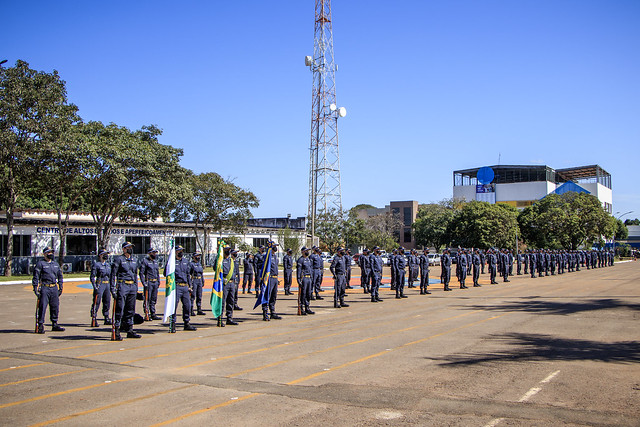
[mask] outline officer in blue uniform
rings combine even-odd
[[[244,294],[246,288],[247,293],[251,294],[252,293],[251,289],[254,278],[254,257],[252,253],[247,252],[243,260],[243,272],[242,293]],[[255,292],[258,292],[257,288]]]
[[[254,259],[255,284],[256,298],[260,295],[262,277],[261,276],[264,263],[264,252],[265,248],[263,244],[258,248],[258,252],[255,254]]]
[[[480,254],[478,249],[475,249],[474,253],[472,257],[473,273],[472,271],[473,285],[475,287],[480,287],[482,286],[478,283],[480,274],[480,268],[481,270],[480,263],[481,263]]]
[[[311,300],[320,300],[325,299],[319,295],[319,292],[322,292],[321,286],[323,277],[323,270],[324,266],[322,258],[320,255],[321,251],[318,247],[312,246],[312,252],[313,252],[310,256],[312,263],[313,272],[312,283],[312,291]]]
[[[446,248],[441,256],[441,281],[444,285],[444,291],[451,291],[449,284],[451,277],[451,261],[450,252],[448,248]]]
[[[44,334],[44,322],[47,306],[50,310],[50,319],[52,323],[52,331],[63,331],[66,329],[58,325],[59,303],[59,298],[63,290],[63,279],[62,272],[59,265],[54,262],[54,250],[48,246],[43,250],[44,260],[39,260],[37,263],[33,273],[32,285],[35,293],[38,298],[38,322],[37,334]]]
[[[157,259],[158,250],[149,247],[148,256],[144,258],[140,264],[139,276],[145,292],[147,299],[150,320],[157,320],[161,319],[156,313],[157,296],[159,287],[160,280],[159,265]]]
[[[481,270],[481,274],[485,274],[485,272],[486,256],[485,251],[481,250],[480,252]]]
[[[497,256],[494,251],[495,250],[489,249],[487,257],[488,262],[488,266],[490,278],[490,284],[497,284],[496,278],[497,274]]]
[[[238,325],[238,323],[233,320],[233,312],[236,304],[235,299],[235,280],[236,268],[235,270],[236,259],[231,256],[232,250],[227,246],[223,251],[222,271],[223,283],[223,300],[226,317],[226,325]],[[224,322],[219,325],[224,327]]]
[[[344,254],[346,269],[346,289],[353,289],[353,288],[350,284],[351,277],[352,263],[353,258],[352,257],[350,249],[347,249],[345,255]]]
[[[465,254],[467,259],[467,276],[471,274],[472,272],[472,256],[473,248],[470,250],[465,250]]]
[[[191,281],[191,287],[193,290],[191,293],[191,316],[199,315],[203,315],[205,314],[202,308],[202,297],[204,282],[203,271],[203,267],[201,263],[201,252],[196,252],[192,255],[192,259],[189,265],[189,273]],[[195,312],[195,307],[197,307],[197,312]]]
[[[310,315],[315,314],[310,308],[310,300],[312,292],[311,286],[312,284],[312,263],[309,257],[309,249],[303,246],[301,250],[302,255],[298,258],[296,267],[297,277],[297,281],[299,288],[299,295],[300,315]]]
[[[369,288],[369,284],[371,281],[371,258],[369,253],[369,249],[365,248],[363,251],[362,255],[358,258],[358,262],[361,270],[361,285],[365,294],[370,292]]]
[[[389,261],[391,274],[390,290],[396,290],[397,286],[397,258],[398,254],[396,249],[394,249],[389,257]]]
[[[272,249],[272,254],[269,282],[265,285],[265,289],[267,300],[262,306],[263,314],[263,321],[268,321],[271,319],[279,320],[282,318],[275,312],[275,307],[277,299],[278,283],[278,269],[279,261],[277,255],[277,245],[272,242],[270,242]],[[271,314],[268,316],[268,311]]]
[[[123,254],[115,258],[112,265],[111,286],[111,293],[115,301],[115,314],[114,318],[115,332],[115,341],[122,341],[120,331],[127,331],[127,338],[140,338],[142,337],[133,330],[136,298],[138,288],[137,283],[137,261],[132,257],[133,249],[133,244],[129,242],[122,243]]]
[[[419,268],[419,263],[416,250],[412,249],[407,259],[408,270],[409,274],[408,284],[407,288],[414,288],[414,281],[418,280]]]
[[[459,269],[459,273],[458,277],[460,289],[469,289],[465,284],[467,273],[467,255],[465,249],[459,249],[458,254],[458,259],[457,261]]]
[[[419,256],[420,280],[420,295],[427,294],[432,294],[428,291],[429,281],[429,257],[428,259],[429,250],[425,249],[422,255]]]
[[[244,309],[238,306],[238,291],[240,283],[240,262],[238,258],[238,254],[239,254],[238,250],[231,250],[231,256],[234,261],[234,311],[241,311]]]
[[[510,264],[509,257],[510,255],[508,250],[504,249],[501,256],[502,258],[503,271],[502,269],[503,282],[511,282],[508,278],[510,273],[510,269],[512,269],[512,255],[511,258],[511,262]]]
[[[93,289],[93,296],[91,310],[92,322],[92,326],[97,326],[97,314],[102,301],[102,312],[105,325],[111,325],[111,320],[109,314],[111,299],[110,289],[111,275],[111,266],[108,261],[109,252],[103,249],[98,253],[98,260],[93,263],[90,275],[90,279]]]
[[[371,302],[381,302],[382,300],[379,296],[379,288],[381,284],[383,267],[383,261],[380,255],[380,249],[377,245],[373,249],[373,253],[369,257],[371,272],[371,287],[370,291],[371,297]]]
[[[284,287],[285,295],[292,295],[294,294],[290,291],[292,283],[293,262],[292,253],[292,249],[287,249],[286,254],[283,258],[283,267],[284,283]]]
[[[176,286],[176,308],[173,315],[172,314],[174,322],[179,302],[182,302],[182,309],[183,329],[186,331],[194,331],[198,329],[190,324],[191,304],[191,294],[192,290],[189,261],[183,256],[184,248],[178,244],[175,249],[175,272],[174,270]],[[164,275],[167,276],[167,264],[164,271]]]
[[[396,266],[396,298],[408,298],[404,295],[405,273],[406,263],[406,259],[404,255],[404,249],[401,247],[399,247],[395,262]]]
[[[519,249],[516,256],[517,268],[517,275],[522,275],[522,264],[524,260],[524,257],[521,251]]]
[[[330,266],[330,270],[333,276],[334,282],[334,308],[346,307],[350,306],[344,302],[346,283],[346,268],[344,256],[345,248],[339,248],[336,255],[334,257]]]

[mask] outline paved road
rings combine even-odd
[[[445,425],[449,426],[640,425],[640,262],[599,269],[534,279],[517,276],[508,284],[487,285],[487,276],[482,276],[484,287],[443,293],[441,285],[433,285],[433,295],[420,296],[415,289],[408,290],[409,299],[397,300],[384,290],[382,303],[372,304],[359,288],[349,291],[350,308],[334,309],[330,297],[317,303],[315,316],[295,316],[295,298],[279,295],[278,308],[285,319],[262,323],[260,313],[252,310],[254,296],[241,294],[240,326],[216,328],[208,315],[194,318],[199,331],[167,334],[167,328],[158,321],[139,326],[143,339],[109,342],[109,329],[88,327],[90,292],[78,286],[63,294],[61,322],[68,328],[64,333],[32,334],[34,297],[24,285],[0,286],[2,337],[0,344],[0,425],[164,425],[211,425],[225,423],[240,425]]]

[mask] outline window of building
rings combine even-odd
[[[411,208],[409,207],[404,207],[403,209],[404,225],[408,227],[412,225],[412,215]]]
[[[193,253],[197,251],[196,244],[196,238],[194,237],[176,237],[175,240],[175,244],[176,246],[181,245],[184,249],[184,253]]]
[[[411,229],[405,229],[404,232],[404,242],[406,243],[410,243],[412,240],[412,236]]]
[[[266,246],[268,239],[266,238],[253,238],[253,247],[257,248],[263,245]]]
[[[148,250],[151,246],[151,238],[148,236],[125,236],[125,240],[132,243],[134,245],[133,249],[133,253],[138,255],[142,254],[146,254]],[[177,244],[179,238],[176,238],[176,246]]]
[[[13,235],[13,256],[31,256],[31,235]],[[7,242],[8,240],[6,235],[0,235],[0,256],[7,256]]]
[[[70,235],[66,235],[66,255],[96,255],[97,236]]]

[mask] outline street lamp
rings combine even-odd
[[[620,218],[627,215],[631,213],[633,213],[633,211],[630,211],[622,214],[621,215],[619,211],[615,213],[614,216],[617,220],[618,220],[622,219]],[[615,242],[616,233],[614,230],[613,238],[613,242],[614,258],[615,256],[616,251]],[[615,215],[619,215],[617,214],[620,214],[620,215],[616,217],[615,216]],[[616,226],[617,228],[617,224],[616,222]]]

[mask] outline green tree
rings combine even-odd
[[[518,212],[516,208],[502,204],[490,204],[486,202],[472,201],[463,205],[456,213],[449,225],[449,231],[452,237],[452,243],[465,247],[476,247],[485,248],[492,247],[511,248],[515,247],[518,225],[517,220]]]
[[[259,199],[250,191],[240,188],[231,181],[223,179],[218,173],[211,172],[190,176],[188,182],[190,197],[178,199],[174,211],[175,220],[192,221],[198,244],[205,256],[209,254],[208,242],[210,233],[224,229],[239,232],[243,232],[246,228],[246,220],[252,217],[250,209],[259,206]],[[203,234],[203,240],[197,236],[200,230]]]
[[[285,227],[284,229],[280,229],[277,234],[278,236],[278,240],[285,254],[287,249],[291,249],[294,260],[300,253],[300,249],[301,247],[300,242],[293,232],[289,227]]]
[[[619,219],[615,219],[616,223],[615,240],[622,240],[627,239],[628,235],[628,230],[627,226],[624,222]]]
[[[60,138],[77,119],[77,106],[68,103],[65,83],[55,70],[51,73],[42,72],[30,69],[28,63],[18,59],[14,67],[6,68],[0,67],[0,178],[1,186],[0,205],[6,210],[7,222],[7,251],[5,275],[10,277],[12,268],[14,215],[19,198],[34,181],[39,179],[41,168],[39,154],[43,148],[59,142]]]
[[[320,246],[325,248],[331,253],[335,253],[339,247],[344,246],[345,242],[344,229],[344,213],[334,209],[322,213],[316,217],[316,228],[315,233],[319,238],[320,242]]]
[[[626,226],[633,225],[640,225],[640,219],[636,218],[634,219],[626,219],[624,222],[624,223]]]
[[[106,247],[115,221],[151,220],[161,217],[169,218],[170,206],[177,206],[177,201],[189,196],[187,181],[190,172],[180,166],[179,159],[184,154],[182,150],[157,142],[161,132],[156,126],[145,126],[135,132],[112,123],[106,126],[99,122],[89,122],[81,127],[82,138],[91,150],[91,165],[87,174],[90,186],[87,196],[87,200],[96,228],[99,246]]]
[[[417,245],[428,247],[433,246],[439,252],[442,247],[449,245],[451,241],[450,230],[450,225],[455,215],[456,210],[460,204],[450,199],[446,199],[438,203],[425,204],[420,206],[417,215],[416,220],[413,225],[414,233]]]

